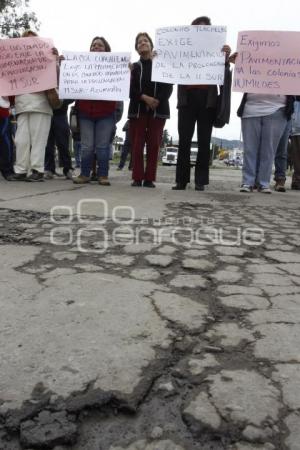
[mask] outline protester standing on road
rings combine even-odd
[[[34,92],[36,93],[24,94],[15,96],[15,109],[17,117],[17,128],[15,137],[16,153],[16,160],[14,168],[15,174],[12,178],[13,181],[43,181],[44,173],[44,168],[45,150],[49,133],[53,111],[50,105],[45,92]],[[22,37],[36,37],[37,35],[34,31],[28,30],[23,33]],[[53,54],[58,57],[57,50],[53,48]],[[27,175],[30,170],[31,174]]]
[[[195,168],[195,189],[201,191],[205,190],[205,185],[209,184],[210,143],[213,125],[216,115],[216,108],[217,104],[218,90],[216,85],[178,85],[178,128],[179,140],[178,157],[176,171],[176,185],[171,189],[176,190],[185,190],[187,185],[190,181],[190,157],[192,137],[194,133],[195,125],[197,122],[197,132],[198,150]],[[210,19],[204,15],[193,20],[192,25],[211,25]],[[226,56],[225,73],[230,70],[229,67],[228,58],[231,50],[229,46],[225,45],[222,49]]]
[[[254,94],[244,94],[238,111],[238,115],[242,121],[242,130],[244,145],[244,153],[242,175],[242,185],[240,189],[241,192],[251,192],[255,184],[259,192],[270,194],[271,191],[269,186],[272,174],[272,168],[276,150],[290,118],[293,108],[293,97],[284,95]]]
[[[61,107],[53,111],[53,115],[49,134],[45,154],[45,179],[53,179],[55,172],[55,147],[57,147],[63,168],[63,172],[66,178],[72,180],[72,165],[69,147],[70,135],[70,131],[67,114],[68,106],[74,100],[64,100]]]
[[[252,192],[254,187],[257,187],[258,191],[262,193],[271,194],[270,183],[272,172],[272,168],[277,148],[293,112],[294,96],[266,94],[245,93],[237,112],[237,116],[241,117],[244,148],[241,192],[247,193]],[[235,52],[229,58],[230,62],[234,63],[239,53]]]
[[[130,135],[133,164],[132,181],[132,186],[142,186],[152,188],[156,187],[154,183],[156,177],[158,155],[165,121],[170,117],[169,99],[173,88],[171,84],[155,82],[151,81],[153,50],[153,42],[149,35],[145,32],[141,32],[136,36],[135,43],[135,48],[140,56],[140,60],[134,63],[132,67],[130,89],[130,101],[128,115],[130,122]],[[144,158],[143,151],[146,143],[146,166],[144,169]]]
[[[80,124],[81,142],[81,174],[72,180],[76,184],[82,184],[89,183],[91,179],[91,173],[95,152],[97,161],[97,175],[99,185],[107,186],[111,185],[108,179],[109,165],[110,141],[115,125],[115,115],[116,101],[92,100],[78,100],[78,115]],[[92,40],[90,48],[90,52],[111,52],[110,46],[104,37],[97,37]]]

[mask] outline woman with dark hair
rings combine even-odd
[[[74,184],[82,184],[89,183],[91,179],[91,173],[95,152],[96,154],[98,184],[105,186],[111,185],[108,179],[109,164],[110,144],[111,136],[115,126],[115,117],[116,101],[92,100],[80,100],[75,104],[78,110],[81,138],[81,172],[79,176],[73,179]],[[104,37],[100,37],[96,36],[92,41],[90,48],[90,52],[111,52],[110,46]]]
[[[185,190],[187,185],[190,181],[190,157],[192,137],[194,133],[195,125],[197,122],[197,130],[198,150],[195,168],[195,189],[202,192],[209,183],[210,144],[213,125],[216,115],[216,108],[217,104],[218,90],[216,85],[178,85],[178,124],[179,144],[177,165],[176,172],[176,185],[171,189],[176,190]],[[210,19],[206,16],[202,16],[194,19],[191,25],[211,25]],[[230,52],[230,47],[226,45],[221,49],[226,55],[225,74],[229,69],[228,59]]]
[[[170,117],[169,100],[173,89],[171,84],[152,82],[151,80],[153,49],[153,42],[149,35],[145,32],[141,32],[136,36],[135,43],[135,48],[140,56],[140,60],[132,65],[130,89],[130,100],[128,116],[130,120],[130,135],[133,163],[133,168],[132,177],[133,181],[132,186],[142,186],[152,188],[156,187],[153,182],[156,178],[157,163],[162,134],[166,119]],[[146,143],[146,166],[144,169],[144,161],[143,152]]]

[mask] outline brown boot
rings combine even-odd
[[[98,184],[104,186],[109,186],[111,185],[109,181],[107,176],[102,176],[98,178]]]
[[[281,179],[277,180],[276,179],[274,190],[278,192],[286,192],[285,184],[285,180]]]
[[[76,184],[85,184],[90,182],[90,177],[82,176],[84,175],[80,175],[77,177],[73,178],[73,183]]]

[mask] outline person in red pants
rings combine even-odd
[[[156,178],[157,163],[162,134],[166,119],[170,118],[169,97],[172,95],[173,85],[165,83],[153,82],[151,80],[153,49],[153,42],[149,35],[145,32],[141,32],[136,36],[135,43],[135,48],[140,56],[140,60],[133,64],[131,73],[130,94],[130,101],[128,115],[130,122],[130,135],[133,163],[132,180],[133,178],[132,186],[141,186],[155,188],[154,182]],[[143,152],[146,144],[146,166],[144,169],[144,159]]]

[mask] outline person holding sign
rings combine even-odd
[[[130,122],[129,126],[133,163],[132,181],[132,186],[142,186],[152,188],[156,187],[154,183],[156,176],[158,155],[165,121],[170,117],[169,99],[173,88],[171,84],[156,82],[151,81],[153,49],[153,42],[149,35],[145,32],[141,32],[136,36],[135,43],[135,48],[140,56],[140,60],[133,64],[131,75],[130,92],[130,101],[128,115]],[[147,153],[145,170],[143,153],[145,144]]]
[[[83,184],[91,182],[91,174],[94,158],[96,152],[97,166],[98,185],[107,186],[111,185],[108,179],[110,148],[110,141],[115,125],[115,119],[116,101],[94,100],[79,100],[76,104],[77,106],[80,126],[81,140],[81,172],[79,176],[73,179],[74,184]],[[111,52],[110,46],[104,37],[96,37],[92,41],[90,48],[90,52]]]
[[[43,181],[44,171],[44,166],[45,150],[49,133],[53,111],[50,105],[45,91],[16,95],[15,98],[15,107],[17,118],[17,128],[15,137],[16,153],[16,160],[14,168],[15,174],[11,177],[11,181]],[[35,32],[28,30],[23,33],[22,37],[30,38],[38,36]],[[57,57],[57,50],[53,47],[52,52]],[[31,170],[30,174],[27,173]]]
[[[216,118],[218,94],[217,85],[178,85],[178,124],[179,144],[177,165],[176,172],[176,185],[171,188],[174,190],[185,190],[187,185],[190,181],[190,157],[192,137],[194,133],[195,125],[197,122],[197,130],[198,150],[195,168],[195,190],[202,191],[205,189],[205,185],[209,184],[209,174],[210,144],[213,125]],[[211,25],[210,19],[204,15],[193,20],[192,25]],[[225,77],[230,72],[228,58],[231,50],[228,45],[224,45],[222,49],[226,56],[225,71]]]
[[[244,93],[241,103],[236,114],[241,118],[244,147],[244,151],[242,175],[242,181],[240,192],[247,193],[252,192],[254,187],[257,187],[259,192],[267,194],[271,194],[270,183],[272,172],[272,168],[277,148],[293,112],[293,107],[294,97],[289,95],[281,95],[257,93]],[[229,60],[234,63],[239,53],[235,52],[230,56]]]

